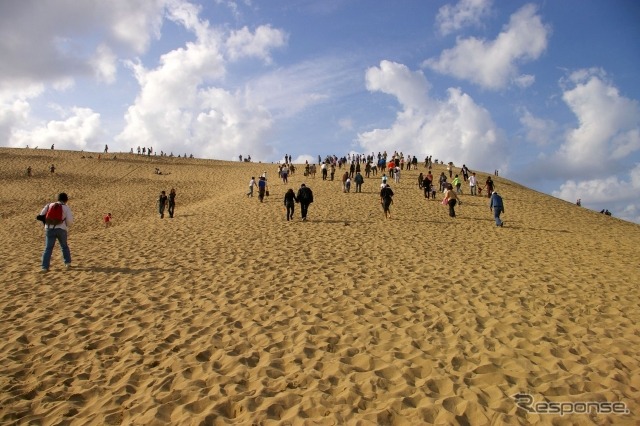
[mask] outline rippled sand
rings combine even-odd
[[[453,220],[439,201],[425,200],[417,185],[418,171],[404,171],[400,184],[391,184],[396,193],[391,219],[385,219],[378,200],[379,178],[366,179],[363,193],[342,193],[340,183],[294,174],[287,186],[276,179],[276,165],[116,154],[98,159],[98,154],[44,150],[0,149],[2,223],[0,321],[0,424],[84,425],[223,424],[636,424],[640,416],[640,268],[636,254],[640,245],[640,226],[583,209],[500,178],[494,180],[505,201],[505,228],[495,228],[486,198],[464,195]],[[66,271],[56,246],[49,274],[41,274],[39,264],[44,243],[43,230],[34,216],[61,191],[67,192],[77,221],[68,233],[74,267]],[[513,394],[528,393],[537,401],[623,402],[630,414],[548,415],[529,413],[516,405]],[[303,181],[315,191],[308,221],[286,222],[282,198],[287,187],[297,189]],[[266,170],[270,179],[270,195],[263,204],[245,196],[250,178]],[[159,191],[177,188],[176,218],[159,219],[155,205]],[[113,213],[113,226],[105,228],[101,216]],[[34,177],[26,178],[26,167],[32,166]]]

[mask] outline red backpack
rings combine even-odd
[[[49,225],[53,225],[55,226],[60,224],[64,221],[63,214],[63,208],[61,203],[56,202],[49,205],[49,207],[45,215],[45,224]]]

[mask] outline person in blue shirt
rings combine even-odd
[[[258,185],[258,197],[260,202],[263,202],[266,192],[267,188],[267,184],[266,177],[262,176],[259,178]]]
[[[504,223],[500,218],[500,214],[504,212],[504,206],[502,198],[496,190],[491,194],[490,203],[490,210],[493,211],[496,224],[496,226],[502,227]]]

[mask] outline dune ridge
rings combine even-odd
[[[425,200],[416,183],[419,170],[403,171],[400,184],[390,183],[396,194],[390,220],[385,219],[378,202],[379,177],[365,180],[362,194],[341,192],[340,182],[294,174],[287,185],[277,180],[277,165],[117,154],[99,157],[97,153],[2,148],[0,152],[3,291],[0,295],[0,424],[146,424],[224,425],[228,424],[637,424],[640,411],[640,267],[633,254],[640,245],[640,226],[602,215],[528,189],[501,177],[493,178],[505,201],[505,228],[495,228],[486,198],[464,195],[454,220],[438,200]],[[39,272],[39,260],[44,245],[43,230],[34,215],[60,191],[68,192],[76,221],[69,233],[74,268],[65,271],[57,246],[48,275]],[[538,401],[623,402],[630,414],[568,414],[563,416],[529,413],[516,405],[513,394],[529,393]],[[304,182],[315,191],[307,222],[285,220],[282,198],[288,187],[296,189]],[[176,218],[160,220],[154,205],[159,191],[177,188]],[[263,203],[245,196],[250,178],[267,170],[271,195]],[[113,226],[106,229],[100,220],[105,212],[113,213]],[[25,176],[28,165],[34,170],[31,179]],[[435,165],[434,176],[445,168]]]

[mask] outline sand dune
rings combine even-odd
[[[640,226],[583,209],[500,178],[494,180],[505,201],[505,228],[495,228],[486,198],[465,196],[453,220],[439,201],[425,200],[416,183],[418,171],[404,171],[400,184],[391,184],[396,193],[391,219],[385,219],[379,205],[378,178],[366,179],[363,194],[342,193],[340,183],[294,174],[288,186],[276,180],[276,165],[116,154],[98,159],[96,153],[0,148],[2,259],[0,305],[0,424],[140,425],[297,424],[636,424],[640,418],[640,266],[634,256],[640,244]],[[74,268],[64,270],[59,248],[54,251],[50,273],[41,274],[39,264],[45,238],[35,214],[60,191],[67,191],[76,221],[69,233]],[[528,393],[537,401],[624,402],[630,414],[536,414],[517,407],[513,394]],[[297,189],[303,181],[315,191],[308,222],[286,221],[282,198],[287,187]],[[265,170],[269,175],[270,195],[263,204],[245,196],[249,179]],[[176,218],[160,220],[155,204],[159,191],[177,188]],[[101,221],[104,213],[113,213],[113,227],[105,228]],[[25,177],[29,165],[35,175]]]

